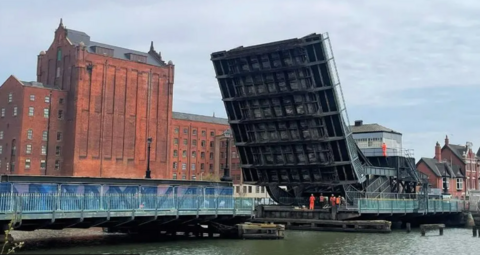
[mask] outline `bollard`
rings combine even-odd
[[[410,233],[411,231],[411,223],[406,223],[406,229],[407,233]]]
[[[424,236],[425,236],[426,232],[426,231],[423,227],[421,230],[421,235]]]
[[[477,235],[477,228],[475,225],[472,229],[473,238],[474,237],[478,236]]]
[[[439,235],[442,236],[443,236],[444,228],[439,228]]]

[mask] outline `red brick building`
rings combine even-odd
[[[10,76],[3,84],[0,88],[0,173],[43,175],[58,172],[61,166],[62,150],[65,139],[64,135],[65,115],[65,104],[66,92],[50,87],[45,86],[41,83],[20,81],[15,76]],[[50,134],[47,130],[51,130]]]
[[[450,145],[448,135],[442,148],[437,141],[435,148],[435,158],[421,158],[417,164],[417,169],[423,173],[427,174],[432,188],[444,189],[444,184],[447,184],[448,192],[455,197],[462,198],[466,196],[470,190],[479,190],[479,163],[477,155],[473,152],[471,143],[466,143],[466,145],[457,145],[451,144]]]
[[[229,127],[227,119],[184,113],[172,112],[172,137],[170,147],[171,149],[170,156],[172,179],[202,180],[204,176],[213,176],[216,178],[223,176],[223,171],[226,161],[226,138],[223,134]],[[240,162],[232,138],[230,138],[230,148],[229,163],[231,171],[231,176],[235,183],[240,182]]]
[[[15,99],[18,118],[11,118],[7,121],[2,121],[0,127],[4,132],[0,144],[7,149],[2,149],[2,159],[9,162],[11,157],[11,144],[14,140],[17,149],[26,150],[27,146],[36,152],[27,157],[19,153],[14,160],[17,169],[25,169],[25,173],[30,174],[42,173],[41,166],[43,160],[47,160],[46,169],[42,174],[74,176],[127,177],[142,177],[145,173],[147,162],[147,138],[151,137],[153,141],[151,148],[151,162],[152,178],[169,178],[167,169],[170,164],[168,156],[173,94],[174,68],[172,62],[165,63],[159,52],[155,51],[152,42],[149,53],[145,53],[93,41],[86,33],[65,28],[61,22],[55,32],[54,39],[47,52],[42,51],[38,57],[37,74],[37,83],[25,84],[11,76],[1,88],[0,94],[2,107],[12,115]],[[35,118],[43,118],[40,98],[52,91],[50,122],[47,141],[43,141],[41,135],[45,128],[45,120],[39,121]],[[46,147],[47,158],[38,152],[42,146]],[[33,119],[28,116],[30,106],[35,108]],[[27,138],[27,130],[32,130],[33,134],[31,143]],[[12,93],[12,102],[2,100]],[[32,94],[35,98],[34,102],[27,102]],[[62,133],[60,141],[56,141],[57,133]],[[6,173],[7,169],[2,163],[1,171]],[[30,161],[30,169],[28,173],[26,166]],[[10,155],[7,159],[3,151]]]

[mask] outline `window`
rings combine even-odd
[[[192,140],[192,145],[195,146],[197,145],[197,140]]]
[[[33,136],[33,131],[34,130],[30,129],[28,130],[27,131],[27,139],[32,140]]]
[[[50,97],[48,96],[46,96],[44,101],[45,103],[49,103],[50,101]]]
[[[201,152],[201,158],[204,159],[205,157],[205,152]]]
[[[231,153],[231,158],[236,158],[237,157],[237,153],[234,151],[232,152]]]
[[[192,134],[195,135],[197,135],[197,130],[195,128],[193,131],[192,129]]]
[[[49,109],[44,109],[44,118],[48,118],[49,116]]]
[[[173,155],[174,157],[178,157],[178,151],[176,150],[174,150]]]
[[[55,162],[55,170],[59,170],[60,168],[60,162],[61,161],[57,160]]]
[[[32,150],[32,145],[31,144],[27,144],[26,147],[26,154],[31,154]]]
[[[174,144],[177,145],[178,145],[178,138],[174,138]]]
[[[63,110],[58,110],[58,119],[63,119]]]
[[[32,107],[29,107],[28,116],[34,116],[34,107],[30,106]]]
[[[212,141],[210,141],[210,146],[211,148],[214,147],[214,142]]]
[[[265,187],[263,185],[261,188],[261,193],[265,193]]]
[[[213,170],[213,165],[211,164],[209,164],[209,170]]]
[[[193,176],[192,174],[191,179],[195,181],[196,180],[196,176],[194,174]]]
[[[214,136],[215,135],[214,131],[211,131],[210,134],[210,136]]]
[[[3,150],[3,148],[1,144],[0,146],[0,154],[2,154]]]
[[[442,189],[444,189],[446,185],[447,189],[449,189],[449,179],[444,177],[443,179],[442,177],[443,183]]]
[[[59,98],[59,104],[63,104],[64,103],[64,99],[63,98]]]
[[[252,193],[252,186],[248,186],[248,193]]]
[[[261,187],[257,186],[256,187],[255,193],[260,193],[260,188]]]
[[[62,139],[62,132],[57,132],[57,141],[61,141]]]
[[[186,170],[186,163],[182,163],[182,170]]]
[[[40,167],[41,169],[45,169],[46,167],[46,161],[45,160],[41,160],[40,163]]]
[[[47,141],[48,137],[48,132],[47,131],[43,131],[42,136],[42,141]]]
[[[61,68],[59,67],[57,67],[56,72],[56,78],[60,77],[61,72]]]
[[[188,140],[186,139],[184,139],[183,142],[184,145],[187,145],[188,144]]]
[[[187,155],[187,154],[186,150],[183,150],[182,152],[182,156],[184,159]]]
[[[177,169],[177,162],[173,162],[173,169]]]
[[[30,169],[31,164],[30,159],[25,159],[25,169]]]
[[[18,110],[19,109],[15,106],[13,109],[13,116],[17,116]]]
[[[41,150],[41,155],[46,155],[46,145],[42,145]]]
[[[30,101],[35,101],[35,95],[30,95]]]
[[[456,181],[456,186],[457,190],[463,190],[463,179],[459,178],[457,178]]]
[[[4,140],[3,139],[4,134],[3,131],[0,131],[0,140]]]
[[[1,117],[5,117],[5,108],[2,108],[1,111]]]
[[[59,156],[60,154],[61,149],[60,146],[56,146],[56,155]]]
[[[240,193],[240,187],[238,186],[235,187],[235,192],[238,193]]]
[[[222,162],[220,165],[220,169],[224,169],[224,164]]]
[[[194,162],[192,165],[191,163],[191,170],[195,170],[196,166]]]
[[[245,186],[243,186],[243,193],[247,193],[247,187]]]
[[[8,98],[8,103],[11,103],[13,100],[13,94],[11,93],[9,93]]]
[[[207,141],[203,140],[201,142],[201,147],[205,148],[204,147],[206,146],[206,142]]]
[[[179,128],[178,127],[174,129],[174,133],[177,134],[179,133]]]
[[[57,61],[61,61],[62,59],[62,50],[60,47],[57,51]]]
[[[206,131],[204,130],[201,131],[202,136],[206,136]]]
[[[213,153],[210,153],[210,159],[213,159]]]
[[[184,175],[182,175],[182,180],[185,180],[186,178],[186,176]]]
[[[194,150],[192,153],[192,157],[196,158],[194,157],[196,157],[196,152]]]
[[[204,170],[204,163],[201,163],[201,168],[199,169]]]
[[[186,128],[184,128],[183,131],[184,134],[188,134],[188,129]]]
[[[175,173],[173,173],[172,179],[176,180],[177,178],[177,174]]]
[[[220,154],[220,158],[224,158],[225,157],[224,152],[221,152]]]

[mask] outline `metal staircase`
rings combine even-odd
[[[419,173],[416,168],[416,166],[414,162],[414,160],[410,160],[414,158],[414,156],[412,150],[405,150],[404,154],[405,154],[404,160],[406,161],[405,163],[407,172],[410,177],[416,182],[418,183],[422,183],[423,181]]]

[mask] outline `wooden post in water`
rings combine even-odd
[[[477,227],[475,226],[473,226],[472,231],[473,237],[476,237],[477,235]]]
[[[439,235],[442,236],[443,236],[444,228],[440,227],[439,230]]]
[[[407,233],[410,233],[411,231],[411,223],[406,223],[406,229]]]

